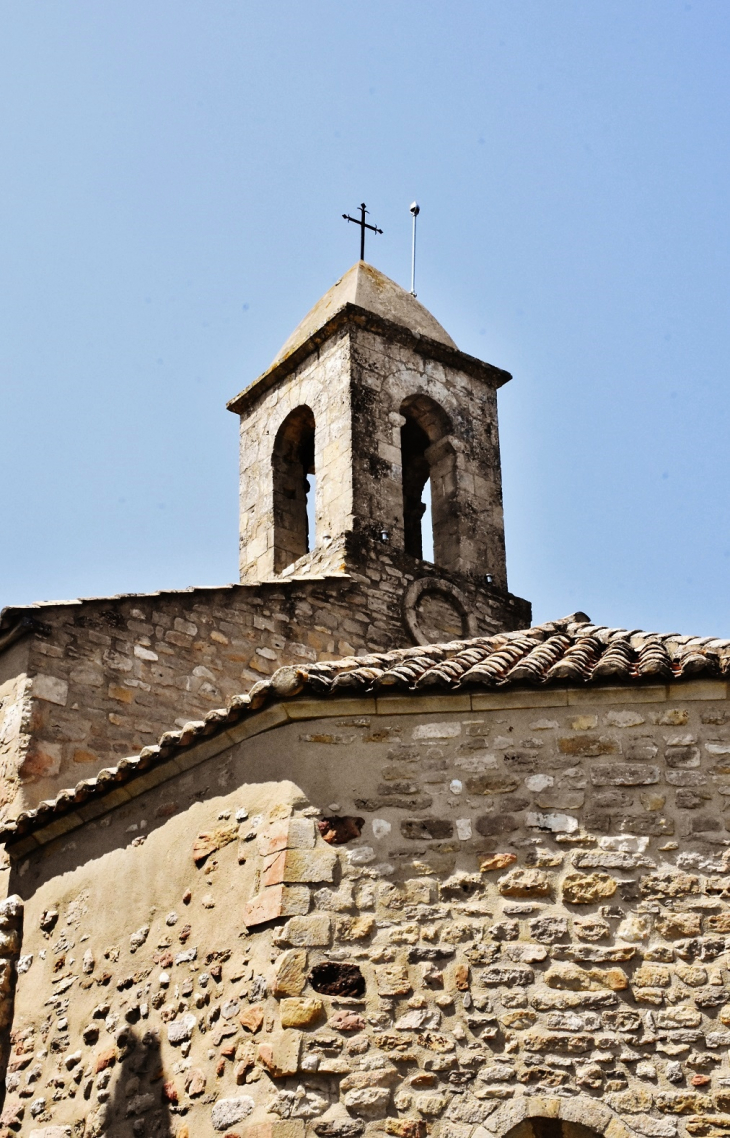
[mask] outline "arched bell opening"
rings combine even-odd
[[[444,466],[444,456],[437,445],[451,434],[452,424],[446,412],[430,397],[420,394],[407,397],[400,406],[400,413],[405,421],[401,428],[401,453],[405,552],[418,559],[428,559],[438,565],[449,565],[448,538],[448,518],[455,485],[454,479],[447,476],[446,467],[451,465],[449,455]]]
[[[314,513],[309,500],[314,494],[315,456],[315,418],[310,408],[303,404],[288,415],[277,432],[272,457],[273,482],[274,548],[274,571],[280,573],[290,564],[313,549],[315,544]]]

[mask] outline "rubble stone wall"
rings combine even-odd
[[[248,737],[210,759],[211,740],[177,759],[184,772],[154,788],[150,772],[126,800],[115,790],[95,820],[13,863],[10,887],[26,903],[3,1122],[8,1134],[79,1138],[126,1135],[356,1138],[360,1133],[417,1138],[587,1138],[586,1125],[609,1138],[725,1137],[730,1126],[730,842],[725,805],[730,799],[730,707],[726,682],[696,680],[671,685],[285,702],[288,721],[275,727],[272,707],[247,721]]]
[[[361,569],[358,574],[174,593],[93,600],[44,607],[37,610],[38,630],[0,655],[0,807],[6,815],[34,805],[158,739],[164,731],[201,717],[285,664],[298,664],[413,645],[405,619],[405,593],[416,577],[435,573],[434,567],[362,543],[356,552]],[[467,622],[440,593],[424,593],[416,608],[426,639],[434,641],[528,626],[531,606],[506,593],[456,577],[470,618]]]

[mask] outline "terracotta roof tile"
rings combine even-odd
[[[204,719],[164,733],[157,743],[90,778],[4,823],[0,839],[11,843],[90,800],[120,786],[186,748],[237,723],[267,704],[306,696],[371,695],[396,690],[415,693],[434,688],[457,691],[527,686],[623,684],[689,680],[698,676],[730,678],[730,640],[625,630],[592,625],[582,612],[566,618],[519,631],[435,645],[422,646],[279,669],[270,679],[256,683],[249,693],[235,696],[227,707],[209,712]]]

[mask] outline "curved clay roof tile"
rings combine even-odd
[[[672,662],[666,647],[659,639],[655,638],[647,641],[639,651],[637,667],[637,674],[642,677],[651,676],[669,678],[673,678]]]
[[[509,681],[514,682],[526,682],[534,684],[544,683],[550,669],[571,644],[570,638],[563,634],[556,634],[531,650],[509,673]]]

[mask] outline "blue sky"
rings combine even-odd
[[[462,348],[514,373],[499,400],[510,588],[533,601],[536,621],[582,608],[600,623],[729,636],[728,415],[730,7],[725,0],[528,0],[253,3],[237,0],[126,0],[122,3],[35,0],[0,5],[1,256],[0,346],[2,521],[0,541],[0,603],[229,582],[237,573],[237,424],[224,402],[263,370],[308,308],[357,258],[357,232],[340,219],[365,199],[384,235],[369,243],[369,260],[408,288],[411,200],[421,202],[418,294]]]

